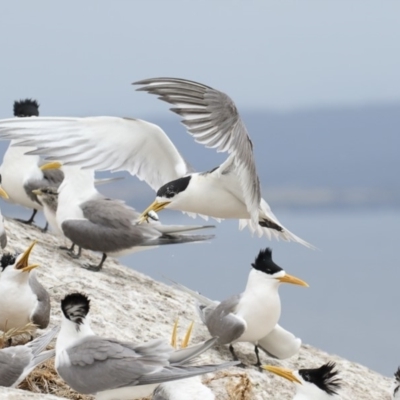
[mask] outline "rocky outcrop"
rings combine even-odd
[[[40,263],[41,267],[37,269],[38,277],[48,290],[52,300],[51,326],[60,323],[60,301],[65,294],[74,291],[82,291],[91,297],[91,320],[92,328],[97,334],[129,341],[145,341],[150,339],[163,337],[169,340],[174,321],[179,317],[181,335],[192,320],[196,321],[192,339],[193,343],[209,338],[208,332],[201,323],[196,313],[193,300],[186,294],[108,259],[103,271],[96,273],[80,268],[80,264],[87,260],[98,263],[98,255],[93,256],[88,252],[84,253],[83,261],[74,260],[57,248],[62,242],[50,234],[44,234],[36,227],[28,227],[12,220],[5,220],[8,237],[7,251],[22,251],[34,240],[39,241],[31,254],[31,261]],[[343,400],[384,400],[390,398],[388,391],[391,384],[391,380],[363,366],[327,353],[304,344],[298,356],[281,362],[274,361],[262,354],[262,361],[266,363],[275,363],[293,369],[315,367],[330,360],[336,362],[344,383],[341,393]],[[261,372],[253,366],[245,369],[235,368],[205,376],[203,380],[215,392],[217,400],[261,400],[272,399],[287,400],[292,398],[294,391],[293,385],[283,379],[266,372]],[[48,400],[60,398],[45,394],[37,394],[16,389],[0,388],[0,396],[1,400],[38,399]],[[231,355],[226,347],[211,349],[199,359],[198,363],[216,363],[231,360]],[[235,346],[239,357],[251,363],[256,362],[251,344],[239,344]],[[82,400],[91,396],[80,396]]]

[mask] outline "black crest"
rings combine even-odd
[[[306,381],[310,383],[314,384],[322,390],[331,395],[337,394],[337,390],[341,388],[341,380],[337,376],[339,371],[335,370],[336,364],[333,362],[329,362],[323,365],[319,368],[313,369],[303,369],[299,370],[299,375]]]
[[[14,104],[13,108],[14,116],[19,117],[24,117],[39,116],[39,105],[37,101],[33,99],[24,99],[26,100],[15,101]]]
[[[400,384],[400,367],[398,367],[398,368],[394,375],[397,382],[398,381]]]
[[[15,264],[16,260],[16,255],[12,255],[11,253],[7,253],[3,254],[0,262],[2,270],[11,265]]]
[[[283,270],[283,269],[273,262],[272,257],[272,250],[269,248],[264,249],[266,250],[261,250],[256,258],[254,263],[252,264],[251,264],[253,268],[262,272],[272,275]]]
[[[191,179],[191,175],[186,176],[173,181],[169,182],[161,187],[157,192],[157,196],[161,197],[172,198],[177,194],[184,191],[187,187],[188,186]]]
[[[61,308],[65,317],[75,323],[79,325],[83,323],[83,319],[87,316],[90,308],[90,301],[86,295],[79,293],[73,293],[67,295],[61,302]]]

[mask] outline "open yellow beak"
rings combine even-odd
[[[0,186],[0,196],[4,198],[5,199],[9,199],[9,197],[6,191]]]
[[[32,193],[36,195],[41,195],[42,193],[43,192],[39,189],[34,189],[36,190],[32,190]]]
[[[194,324],[194,321],[192,321],[182,341],[181,346],[182,349],[187,347],[190,341],[191,336]],[[178,317],[176,321],[175,321],[172,333],[171,340],[171,346],[175,348],[175,350],[178,346],[177,336],[177,332],[179,319]]]
[[[309,285],[304,281],[300,279],[295,277],[288,274],[284,274],[286,275],[280,278],[276,278],[281,282],[284,283],[288,283],[302,286],[307,287],[309,287]]]
[[[276,366],[268,365],[263,365],[261,368],[280,376],[292,382],[302,384],[302,383],[294,374],[290,369],[288,369]]]
[[[42,165],[40,168],[42,171],[52,169],[59,169],[63,166],[62,165],[61,163],[57,161],[52,161],[54,162],[49,162]]]
[[[160,202],[156,200],[140,215],[139,220],[139,224],[145,221],[148,217],[148,213],[151,211],[158,212],[165,208],[170,202],[171,201]]]
[[[35,240],[25,251],[20,258],[15,266],[16,269],[21,271],[24,272],[28,272],[35,268],[39,266],[39,264],[34,264],[28,265],[28,262],[29,256],[33,248],[37,242]]]

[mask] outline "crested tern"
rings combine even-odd
[[[152,340],[148,342],[138,344],[103,338],[95,335],[91,328],[87,317],[90,309],[89,299],[81,293],[73,293],[66,296],[61,302],[62,316],[61,329],[57,339],[55,365],[57,372],[73,389],[82,394],[94,394],[97,400],[124,399],[137,399],[150,395],[158,384],[166,382],[190,377],[227,368],[236,364],[230,362],[217,365],[186,366],[185,363],[212,347],[217,342],[214,338],[200,344],[175,351],[165,340]]]
[[[297,353],[301,345],[301,340],[278,325],[281,312],[281,305],[278,290],[281,283],[288,283],[308,287],[307,283],[302,280],[288,274],[272,260],[272,250],[267,248],[260,251],[253,264],[248,278],[247,285],[243,293],[231,297],[219,303],[208,299],[180,284],[173,283],[179,289],[195,297],[199,303],[198,308],[200,317],[212,336],[219,338],[218,344],[229,344],[229,348],[235,360],[238,360],[233,347],[233,343],[242,342],[250,342],[255,345],[254,349],[257,359],[256,365],[260,367],[259,347],[263,348],[268,354],[276,358],[288,358]]]
[[[36,242],[34,242],[21,254],[17,254],[13,255],[9,253],[2,256],[0,262],[1,271],[0,276],[0,295],[2,300],[0,304],[0,330],[4,331],[14,328],[21,328],[30,322],[36,325],[39,329],[44,329],[48,326],[50,317],[50,301],[49,294],[38,280],[33,270],[40,264],[28,264],[29,256]]]
[[[37,211],[42,209],[40,202],[32,192],[33,189],[51,185],[58,186],[63,179],[63,173],[48,163],[41,165],[40,157],[36,156],[28,156],[24,154],[34,148],[14,146],[17,142],[13,140],[10,144],[4,155],[2,164],[0,167],[0,183],[3,190],[7,193],[8,197],[11,202],[33,210],[31,217],[27,221],[18,219],[21,222],[32,224],[36,215]],[[14,115],[21,119],[27,119],[27,117],[35,117],[39,116],[39,105],[36,100],[28,99],[14,102]]]
[[[269,365],[262,366],[262,368],[280,376],[294,383],[296,387],[296,393],[292,400],[329,400],[340,399],[337,392],[341,387],[341,381],[337,376],[339,371],[335,370],[336,364],[332,362],[330,362],[318,368],[310,369],[302,369],[295,371],[280,367]]]
[[[395,380],[391,390],[392,400],[400,400],[400,366],[394,374]]]
[[[163,225],[159,223],[153,222],[146,224],[137,224],[140,214],[119,200],[107,198],[99,193],[94,186],[94,170],[85,170],[75,167],[62,166],[65,177],[58,189],[58,203],[56,215],[56,222],[65,237],[81,248],[102,253],[102,259],[98,265],[87,265],[86,268],[95,271],[100,271],[108,255],[117,257],[122,255],[150,249],[161,245],[197,242],[211,239],[214,235],[190,235],[183,232],[208,228],[212,226]]]
[[[156,125],[139,119],[108,117],[71,118],[61,117],[34,118],[27,121],[11,119],[0,120],[0,137],[4,139],[19,139],[21,145],[37,147],[28,154],[46,155],[48,159],[60,160],[64,163],[97,170],[127,171],[148,183],[157,193],[156,200],[142,213],[142,219],[147,218],[148,212],[152,210],[156,212],[166,208],[180,210],[192,216],[197,215],[219,219],[239,219],[239,229],[246,227],[257,234],[300,243],[308,247],[314,247],[289,231],[279,222],[262,196],[253,154],[253,146],[234,103],[226,94],[201,84],[182,79],[158,78],[136,82],[144,90],[157,95],[162,99],[178,106],[171,110],[185,117],[183,122],[196,141],[229,155],[225,162],[210,171],[198,173],[188,164],[162,129]]]
[[[195,400],[215,400],[215,396],[209,388],[202,383],[200,376],[195,376],[195,377],[169,382],[162,383],[157,387],[153,393],[152,400],[188,400],[186,399]],[[189,342],[192,329],[193,329],[193,321],[188,329],[188,330],[182,341],[181,347],[186,348]],[[171,344],[176,350],[177,346],[177,335],[178,319],[174,326],[174,327],[171,339]]]
[[[34,340],[24,345],[20,345],[6,348],[0,350],[0,386],[7,387],[17,387],[35,367],[51,358],[55,356],[55,350],[43,351],[55,336],[59,330],[59,327],[53,327],[53,328]]]

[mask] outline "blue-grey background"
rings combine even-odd
[[[216,239],[208,244],[170,246],[125,257],[124,263],[159,280],[163,274],[218,300],[243,290],[250,265],[260,248],[272,246],[275,261],[289,272],[310,282],[310,289],[285,286],[280,289],[283,305],[282,324],[308,343],[366,365],[390,376],[400,363],[399,268],[398,244],[400,220],[399,154],[400,144],[400,54],[398,50],[400,3],[395,1],[377,2],[364,0],[347,2],[327,1],[245,1],[193,2],[161,1],[71,1],[65,4],[48,1],[2,3],[0,15],[0,118],[10,117],[14,99],[33,97],[40,101],[42,115],[114,115],[144,118],[160,124],[187,159],[199,170],[211,169],[225,157],[194,143],[165,104],[144,93],[136,93],[130,83],[147,77],[172,76],[197,80],[226,92],[234,99],[253,139],[258,170],[265,197],[282,223],[295,233],[318,247],[319,251],[312,251],[292,243],[273,242],[252,237],[248,231],[238,232],[238,221],[224,221],[215,228]],[[154,192],[144,183],[123,173],[127,178],[118,184],[100,187],[103,193],[124,199],[140,210],[154,199]],[[200,223],[171,210],[159,214],[164,223]],[[0,207],[6,216],[28,216],[29,212],[3,202]],[[1,153],[8,145],[1,142]]]

